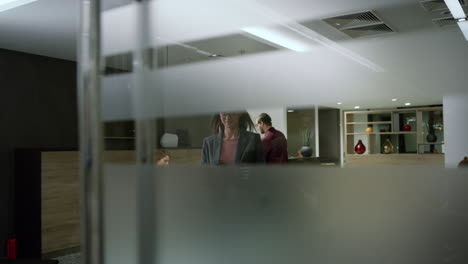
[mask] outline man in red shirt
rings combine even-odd
[[[283,133],[275,129],[272,125],[272,121],[270,116],[265,113],[261,113],[256,120],[256,124],[261,133],[264,134],[262,141],[264,148],[265,157],[266,163],[287,163],[288,158],[287,147],[287,141]]]

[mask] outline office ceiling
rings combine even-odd
[[[310,95],[324,105],[335,106],[337,101],[345,101],[341,107],[348,108],[358,104],[364,108],[401,106],[389,101],[393,97],[401,98],[400,103],[411,101],[413,105],[437,104],[442,102],[442,95],[466,94],[468,78],[464,69],[468,60],[468,43],[457,26],[436,26],[431,20],[451,16],[442,11],[426,12],[418,0],[389,0],[385,1],[365,0],[298,0],[216,1],[212,0],[186,1],[159,1],[165,12],[156,13],[158,30],[173,43],[203,43],[203,50],[214,54],[227,55],[237,53],[248,56],[235,57],[244,64],[238,75],[254,79],[256,84],[266,86],[280,82],[279,78],[314,83],[313,91],[306,92],[307,87],[299,85],[295,87],[300,95]],[[0,48],[75,61],[79,20],[79,0],[40,0],[30,4],[0,13]],[[299,53],[283,49],[258,54],[248,52],[253,45],[250,41],[239,42],[239,48],[232,45],[232,36],[240,35],[239,29],[246,26],[273,23],[277,25],[292,22],[328,39],[333,47],[311,41],[315,49],[309,52]],[[323,19],[368,10],[372,11],[396,32],[359,38],[352,38],[327,23]],[[103,26],[109,37],[123,37],[121,43],[104,43],[104,54],[113,55],[128,51],[125,47],[132,38],[132,23],[127,23],[125,14],[128,0],[105,1],[106,17]],[[179,68],[172,71],[190,75],[199,54],[183,51],[178,47],[173,47],[175,52],[171,52],[171,59],[178,62]],[[221,60],[226,58],[208,58],[212,63],[201,63],[199,68],[212,72],[215,67],[219,79],[234,68]],[[280,73],[270,78],[249,75],[249,71],[261,68],[264,72],[285,71],[295,71],[288,75]],[[224,45],[222,36],[229,36]],[[325,76],[333,83],[328,86]],[[365,96],[366,102],[359,102]],[[206,39],[216,39],[212,43]],[[240,81],[237,85],[246,85]],[[372,69],[375,65],[379,70]],[[184,61],[189,63],[184,67]],[[207,85],[200,82],[200,86]]]
[[[79,1],[73,0],[40,0],[23,6],[5,11],[0,13],[0,48],[53,57],[71,60],[75,58],[76,50],[76,37],[78,26],[78,8]]]

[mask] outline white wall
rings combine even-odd
[[[444,122],[445,154],[445,163],[446,167],[456,167],[463,157],[468,155],[468,96],[444,96],[443,101],[444,110],[443,113]]]
[[[266,113],[270,116],[272,120],[272,124],[274,128],[282,132],[285,136],[287,139],[287,127],[286,108],[282,107],[278,107],[276,108],[269,108],[253,109],[249,109],[247,110],[251,117],[254,122],[255,122],[256,118],[262,113]]]

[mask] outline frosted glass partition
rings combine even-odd
[[[164,106],[164,113],[168,115],[183,115],[195,113],[214,112],[226,109],[246,109],[262,107],[270,108],[277,107],[311,105],[315,102],[319,102],[323,105],[336,107],[336,102],[348,98],[354,101],[359,94],[379,93],[378,96],[383,98],[393,93],[398,93],[398,88],[403,86],[399,79],[389,79],[388,75],[375,73],[330,49],[318,46],[314,50],[307,53],[293,54],[289,51],[276,51],[272,53],[251,55],[244,58],[227,58],[213,59],[205,62],[175,66],[168,68],[154,70],[148,73],[151,84],[146,89],[146,93],[151,94],[158,93]],[[115,79],[120,77],[109,76],[104,78],[103,89],[104,94],[109,90],[126,93],[123,87],[125,81],[115,85]],[[108,113],[115,103],[112,99],[104,100],[104,113]],[[368,76],[369,82],[363,83],[358,79],[350,78],[353,76]],[[336,71],[345,72],[344,77],[336,79],[332,73]],[[155,109],[149,108],[147,114],[156,116]],[[346,87],[358,87],[350,90]],[[376,88],[375,83],[381,84]],[[276,92],[270,95],[271,90]]]
[[[430,260],[441,260],[451,257],[456,264],[466,258],[464,247],[468,233],[466,225],[468,198],[465,194],[468,185],[466,172],[448,169],[396,168],[392,170],[370,169],[281,168],[263,167],[204,168],[181,166],[153,170],[154,197],[145,197],[148,204],[154,203],[156,215],[153,225],[154,244],[150,245],[155,255],[154,263],[283,263],[287,262],[302,263],[376,263],[384,258],[393,263],[424,263]],[[106,263],[134,263],[137,256],[136,241],[136,166],[108,165],[105,169],[105,224]]]
[[[443,168],[445,156],[413,153],[404,157],[394,154],[354,155],[355,140],[346,146],[345,128],[359,130],[355,139],[366,139],[369,133],[387,133],[394,121],[357,119],[351,124],[343,124],[343,112],[358,109],[375,111],[413,107],[441,107],[443,96],[467,94],[465,65],[468,60],[468,47],[458,29],[448,27],[434,28],[431,11],[424,11],[418,1],[336,1],[192,0],[118,1],[83,1],[79,57],[80,139],[84,206],[84,252],[87,264],[152,263],[418,263],[444,262],[462,263],[467,257],[463,247],[467,243],[466,171]],[[259,135],[251,135],[254,140],[244,144],[255,149],[241,152],[241,132],[234,133],[236,162],[230,166],[218,166],[227,135],[218,127],[213,128],[212,118],[230,118],[243,111],[249,112],[254,122],[258,114],[265,111],[272,116],[273,126],[287,135],[289,151],[288,163],[280,165],[243,163],[238,160],[246,156],[261,162],[264,146]],[[303,129],[311,129],[313,157],[301,157]],[[162,149],[170,156],[169,167],[157,167],[157,157]],[[455,153],[447,147],[456,141],[445,136],[448,153]],[[371,10],[365,15],[348,14],[356,10]],[[375,132],[365,132],[368,122],[375,125]],[[360,169],[340,168],[351,162]],[[406,139],[395,136],[395,146]],[[258,126],[247,130],[259,134]],[[309,114],[300,114],[301,109],[310,109]],[[382,140],[376,140],[377,150],[381,148]],[[455,157],[451,156],[450,165],[455,166]],[[201,167],[202,159],[212,159]]]
[[[118,120],[125,120],[134,119],[134,115],[132,113],[132,105],[131,101],[132,95],[132,89],[133,85],[132,80],[132,74],[121,74],[123,75],[112,76],[103,78],[102,86],[102,98],[103,102],[102,107],[102,116],[103,120],[107,121]]]
[[[136,194],[137,188],[137,174],[135,165],[110,165],[104,167],[104,179],[105,183],[104,194],[104,240],[105,263],[137,263],[138,250],[137,207],[137,198]]]
[[[463,63],[466,58],[458,53],[429,52],[445,44],[444,38],[449,32],[440,32],[442,38],[433,38],[430,42],[424,41],[427,56],[421,55],[420,43],[429,36],[426,31],[417,31],[405,34],[404,37],[367,39],[363,38],[351,39],[336,36],[335,32],[324,32],[321,17],[332,14],[334,0],[321,9],[311,3],[294,2],[295,9],[284,11],[280,2],[250,1],[176,1],[151,1],[147,11],[149,24],[144,46],[157,51],[156,65],[148,73],[150,84],[146,92],[150,95],[156,90],[165,115],[182,115],[232,109],[268,108],[315,104],[330,107],[337,107],[337,102],[345,102],[340,107],[346,110],[360,104],[367,109],[404,106],[405,99],[415,105],[441,104],[443,95],[463,91],[463,78],[456,78],[457,71],[443,76],[426,74],[430,72],[443,72],[456,62]],[[102,53],[105,57],[131,52],[137,49],[135,41],[142,36],[137,36],[138,3],[134,3],[103,12],[102,25]],[[303,37],[311,48],[299,53],[248,33],[243,29],[256,26],[269,26],[289,31]],[[402,61],[390,59],[401,55],[395,47],[403,47],[407,50],[418,50],[408,55],[403,67],[399,67]],[[256,43],[265,43],[275,49],[271,52],[255,53],[249,49]],[[221,38],[232,34],[242,36],[252,42],[235,44]],[[452,50],[466,50],[463,42],[452,42]],[[126,114],[117,112],[109,119],[125,118]],[[149,115],[157,115],[159,110],[145,108]],[[110,99],[104,102],[104,109],[114,105]],[[402,95],[398,104],[390,102],[397,95]],[[104,90],[113,83],[104,81]],[[443,85],[447,80],[454,82],[451,86]],[[307,16],[298,10],[308,10]],[[417,69],[414,75],[407,69]],[[172,65],[170,61],[178,61],[178,65]],[[266,100],[257,100],[267,94]],[[369,96],[374,99],[362,101]],[[199,56],[205,58],[198,63]]]

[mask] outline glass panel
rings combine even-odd
[[[416,154],[417,152],[417,135],[415,134],[407,134],[403,135],[398,135],[398,142],[397,147],[398,153],[412,153]]]
[[[134,150],[135,146],[135,127],[133,121],[121,121],[119,122],[110,122],[104,123],[104,138],[105,150]]]
[[[379,114],[368,114],[368,121],[371,122],[380,122],[391,121],[391,115],[388,113],[383,113]]]
[[[417,128],[416,112],[410,112],[408,113],[398,113],[396,120],[398,120],[398,126],[395,127],[395,131],[400,131],[411,132],[409,131],[415,132]]]
[[[254,167],[208,168],[172,166],[165,168],[154,168],[152,172],[154,194],[146,198],[148,203],[154,202],[157,212],[152,228],[155,243],[147,246],[156,253],[154,263],[219,263],[220,258],[225,263],[284,263],[292,260],[296,263],[346,263],[350,260],[361,263],[377,263],[384,257],[400,263],[410,260],[420,264],[429,259],[441,259],[453,253],[460,261],[464,260],[464,240],[468,234],[465,225],[465,212],[467,208],[466,177],[458,171],[435,168],[409,168],[349,169],[310,167]],[[106,263],[136,263],[138,256],[136,204],[136,166],[109,165],[105,167],[105,211]],[[450,254],[443,250],[446,245],[450,245]]]
[[[432,18],[441,12],[425,13],[421,3],[368,3],[364,1],[278,1],[210,0],[192,1],[161,0],[157,1],[122,1],[114,5],[107,3],[102,16],[102,118],[105,125],[105,145],[111,158],[105,159],[105,263],[351,263],[379,263],[384,259],[392,263],[423,263],[465,258],[463,246],[454,240],[466,237],[464,207],[466,184],[458,179],[442,179],[441,175],[457,176],[459,172],[442,169],[446,161],[445,155],[423,155],[427,153],[444,153],[442,110],[443,95],[460,92],[466,86],[465,75],[462,70],[467,60],[466,44],[457,28],[434,28]],[[287,164],[272,164],[263,162],[274,144],[286,152]],[[272,139],[257,120],[261,113],[270,114],[273,128],[285,136]],[[233,117],[238,113],[246,114],[256,127],[251,128]],[[113,137],[136,137],[132,144],[118,145]],[[154,160],[142,159],[142,153],[155,152]],[[360,14],[342,15],[358,10],[372,10]],[[303,147],[310,147],[310,158],[306,155]]]
[[[315,118],[315,108],[295,109],[295,110],[289,106],[287,114],[287,124],[288,146],[288,152],[291,157],[300,158],[304,156],[301,153],[301,148],[305,146],[307,147],[311,147],[312,155],[313,157],[317,157],[316,145]]]

